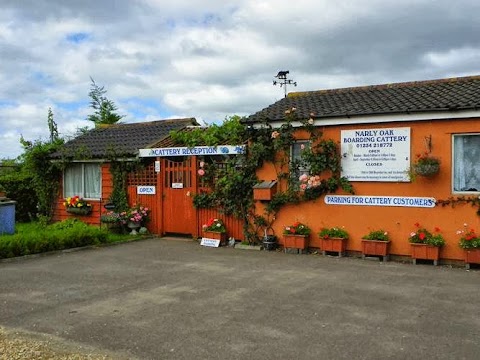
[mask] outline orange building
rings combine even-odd
[[[247,118],[245,124],[255,127],[271,126],[273,131],[280,131],[288,113],[293,111],[300,120],[321,129],[323,137],[337,141],[341,154],[342,175],[349,179],[355,190],[355,195],[338,192],[311,201],[281,207],[272,226],[276,234],[281,234],[284,226],[299,221],[312,228],[314,238],[322,227],[343,227],[350,235],[346,250],[353,253],[361,251],[361,238],[372,230],[384,229],[391,236],[391,255],[410,256],[409,236],[418,224],[432,231],[439,230],[447,242],[441,250],[440,258],[444,260],[463,260],[463,250],[458,246],[459,232],[471,228],[480,230],[480,76],[469,77],[306,92],[294,93]],[[440,160],[439,172],[428,176],[416,175],[412,177],[419,156],[435,157]],[[307,139],[305,132],[296,132],[290,155],[296,157]],[[267,164],[257,172],[260,180],[273,180],[277,178],[273,164]],[[256,212],[263,215],[267,201],[256,201]],[[309,169],[300,169],[307,174]],[[280,180],[279,187],[285,187]]]

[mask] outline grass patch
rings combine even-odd
[[[0,235],[0,258],[8,258],[51,251],[92,245],[96,245],[126,241],[132,239],[132,236],[128,234],[115,234],[111,233],[106,229],[95,226],[88,225],[76,219],[69,219],[64,221],[45,226],[36,222],[28,223],[16,223],[16,233],[12,235]]]

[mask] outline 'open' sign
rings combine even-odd
[[[155,186],[137,186],[137,194],[146,195],[153,195],[156,193],[156,189]]]

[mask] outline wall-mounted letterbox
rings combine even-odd
[[[258,200],[267,201],[271,200],[274,194],[276,193],[277,189],[277,183],[276,179],[271,181],[263,181],[253,186],[253,192],[254,200]]]

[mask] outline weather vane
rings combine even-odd
[[[297,83],[290,79],[287,79],[287,74],[289,74],[289,73],[288,69],[287,71],[279,71],[277,75],[274,77],[278,79],[278,81],[273,79],[273,84],[274,86],[278,84],[280,85],[280,87],[284,86],[284,92],[286,98],[287,96],[287,85],[294,84],[292,85],[297,86]]]

